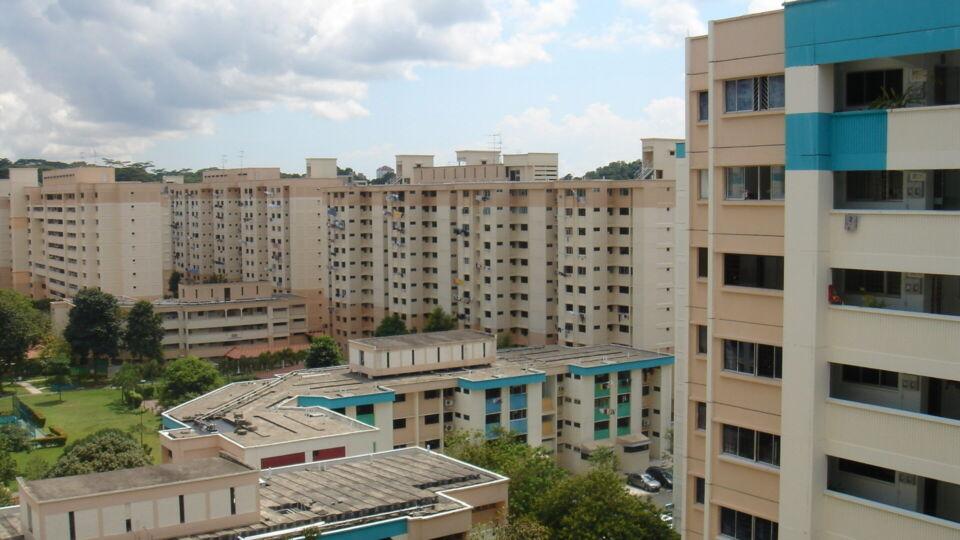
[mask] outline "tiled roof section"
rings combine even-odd
[[[421,333],[351,340],[351,342],[370,347],[376,350],[389,350],[413,348],[426,346],[445,345],[495,339],[492,335],[473,330],[453,330],[444,332]]]

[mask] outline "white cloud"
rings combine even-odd
[[[157,137],[174,137],[210,129],[216,113],[266,108],[278,104],[339,121],[370,115],[364,104],[369,83],[381,79],[414,78],[416,67],[438,65],[515,67],[551,59],[546,47],[559,38],[555,31],[570,21],[577,0],[330,0],[306,2],[302,0],[169,0],[161,2],[131,2],[124,0],[6,0],[0,28],[0,151],[12,157],[30,154],[71,159],[90,149],[117,156],[144,149]]]
[[[782,9],[785,0],[751,0],[748,8],[748,12],[753,13]]]
[[[685,37],[705,34],[707,25],[701,20],[699,11],[691,0],[621,0],[622,4],[636,10],[640,17],[638,21],[631,18],[618,20],[597,33],[577,36],[574,41],[574,45],[581,48],[593,48],[615,50],[624,45],[639,44],[657,48],[667,48],[681,45]]]
[[[587,106],[582,114],[568,114],[556,119],[550,108],[529,108],[516,115],[507,116],[497,125],[503,137],[504,152],[551,151],[559,152],[561,174],[571,173],[578,175],[615,160],[634,160],[641,156],[641,138],[646,137],[682,137],[684,106],[682,99],[673,96],[652,100],[643,110],[643,114],[638,118],[625,118],[617,114],[608,104],[598,103]]]

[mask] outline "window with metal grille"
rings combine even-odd
[[[765,76],[725,81],[725,112],[761,111],[771,109],[779,109],[784,107],[784,75],[778,75]]]

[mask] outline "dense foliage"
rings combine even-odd
[[[633,496],[625,489],[624,479],[616,470],[616,458],[612,451],[597,451],[588,473],[574,476],[561,469],[551,455],[542,448],[529,446],[511,433],[500,430],[494,433],[496,438],[488,440],[482,432],[455,432],[446,438],[446,453],[456,458],[510,477],[508,525],[501,527],[484,527],[472,533],[471,537],[493,538],[497,540],[511,540],[523,538],[573,540],[603,539],[608,540],[672,540],[678,537],[659,517],[657,509],[645,499]]]
[[[327,335],[321,335],[313,339],[305,361],[306,368],[313,368],[333,366],[343,364],[343,353],[338,343],[331,337]]]
[[[116,470],[151,465],[152,461],[145,448],[128,434],[118,429],[110,428],[101,430],[67,445],[61,455],[47,473],[47,477],[58,477]]]
[[[584,174],[584,179],[597,179],[620,180],[637,179],[642,169],[642,164],[641,160],[636,160],[631,162],[619,161],[615,161]]]
[[[437,307],[430,312],[427,316],[427,319],[423,329],[424,332],[435,332],[455,329],[457,326],[456,320],[451,315],[447,313],[441,308]]]
[[[145,360],[162,360],[163,356],[162,343],[164,332],[162,321],[162,315],[154,311],[152,303],[146,300],[141,300],[136,303],[127,315],[126,320],[126,326],[123,336],[124,347],[134,359],[140,361]]]
[[[28,350],[40,340],[46,333],[49,327],[49,321],[46,315],[36,309],[33,303],[25,296],[10,290],[0,290],[0,382],[4,375],[11,371],[17,371],[26,358]]]
[[[122,332],[121,315],[116,298],[98,288],[83,288],[73,298],[74,307],[70,311],[68,324],[63,334],[69,343],[75,359],[82,366],[89,365],[102,358],[115,359],[119,354],[120,339]]]
[[[374,332],[374,336],[377,337],[400,335],[408,334],[409,332],[402,318],[397,313],[383,318],[381,322]]]
[[[206,393],[222,385],[222,380],[216,367],[212,364],[195,356],[188,356],[171,361],[164,369],[163,384],[160,396],[160,402],[165,406],[173,406],[184,402]]]

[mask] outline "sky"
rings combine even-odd
[[[98,161],[105,158],[152,162],[168,170],[216,166],[279,167],[285,172],[304,173],[306,157],[337,157],[339,164],[372,176],[379,165],[395,165],[395,154],[434,154],[437,166],[454,163],[457,149],[490,149],[496,140],[505,153],[559,152],[561,174],[579,175],[611,161],[639,159],[642,137],[683,137],[683,38],[706,33],[706,21],[781,7],[779,0],[3,0],[0,40],[0,157]]]

